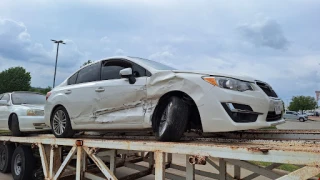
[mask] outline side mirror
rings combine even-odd
[[[0,100],[0,106],[8,106],[10,104],[6,101],[8,100]]]
[[[136,81],[136,80],[132,72],[132,68],[127,68],[120,70],[119,75],[120,73],[121,77],[128,78],[130,84],[134,84]]]
[[[121,70],[120,71],[120,75],[124,77],[127,77],[132,75],[132,68],[126,68]]]

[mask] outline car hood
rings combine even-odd
[[[173,70],[173,72],[178,73],[186,73],[199,74],[211,76],[217,76],[228,77],[237,79],[250,82],[255,82],[256,79],[253,78],[248,76],[238,76],[226,74],[213,72],[207,71],[194,71],[178,70]]]
[[[22,104],[19,106],[26,107],[27,107],[31,109],[37,109],[44,110],[44,105],[40,105],[28,104]]]

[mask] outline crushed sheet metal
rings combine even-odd
[[[144,123],[146,127],[151,127],[151,118],[157,104],[161,96],[169,92],[177,90],[181,91],[182,90],[186,93],[192,97],[195,102],[203,98],[204,94],[203,90],[196,84],[186,79],[180,77],[180,75],[170,71],[163,72],[154,73],[150,78],[146,79],[148,87],[144,86],[131,87],[136,91],[131,91],[118,93],[114,87],[111,87],[114,92],[114,96],[106,96],[102,93],[97,96],[92,104],[88,104],[86,108],[82,108],[83,110],[79,114],[71,116],[71,119],[75,119],[81,116],[85,118],[81,119],[88,119],[90,122],[95,121],[99,123],[124,123],[128,122],[133,123],[138,120],[141,124],[141,117],[145,117]],[[120,96],[122,97],[123,101],[120,102],[116,100]],[[132,102],[128,104],[121,104],[125,102]],[[102,107],[108,107],[106,108],[100,108]],[[109,103],[114,102],[116,103]]]
[[[111,113],[114,112],[128,109],[137,107],[138,106],[142,106],[142,102],[140,101],[137,102],[125,104],[123,104],[123,106],[111,108],[107,108],[98,110],[94,112],[94,116],[96,117],[107,113]]]

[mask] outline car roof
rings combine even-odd
[[[44,95],[38,92],[24,91],[14,91],[12,92],[11,93],[11,94],[18,93],[24,93],[35,94]]]

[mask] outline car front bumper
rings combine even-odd
[[[258,89],[254,91],[249,91],[241,92],[224,89],[217,87],[211,87],[197,103],[201,119],[203,130],[203,132],[216,132],[233,131],[251,129],[256,129],[280,124],[286,121],[282,118],[283,114],[283,107],[282,102],[279,98],[268,97],[263,91]],[[230,114],[223,105],[225,103],[230,103],[242,105],[236,107],[250,107],[246,113],[250,114],[256,114],[256,116],[245,119],[245,118],[250,116],[242,116],[242,120],[236,122],[232,115],[235,113]],[[275,112],[275,107],[281,105],[280,109],[282,114],[277,115]],[[276,118],[270,119],[270,117],[274,117],[272,115]],[[266,120],[268,116],[269,121]]]
[[[19,116],[19,122],[20,130],[23,131],[40,131],[49,130],[50,128],[49,126],[45,125],[45,123],[44,116]]]

